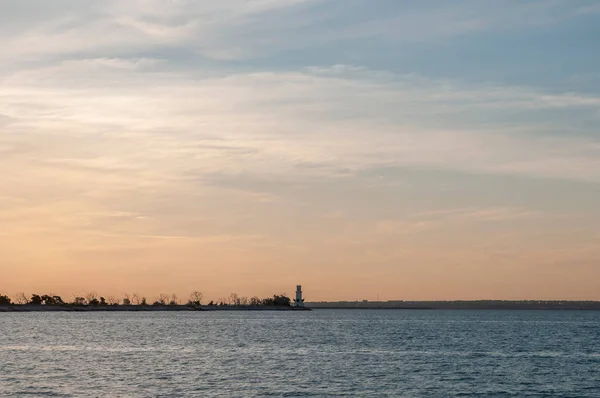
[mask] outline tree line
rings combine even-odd
[[[180,305],[195,306],[206,305],[202,303],[203,295],[200,291],[194,291],[189,296],[184,305],[176,294],[161,294],[150,300],[143,296],[137,293],[129,294],[125,294],[120,299],[113,296],[101,296],[94,292],[89,293],[83,296],[74,296],[71,301],[65,301],[61,296],[52,294],[33,294],[29,296],[24,293],[18,293],[13,299],[7,295],[0,294],[0,305],[39,305],[62,306],[146,306],[150,305],[155,306],[176,306]],[[276,294],[271,297],[261,298],[257,296],[251,297],[241,296],[236,293],[232,293],[227,297],[222,298],[216,301],[210,301],[206,306],[236,306],[240,307],[253,306],[291,306],[291,299],[284,294]]]

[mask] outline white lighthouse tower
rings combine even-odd
[[[296,297],[294,300],[295,306],[300,307],[304,307],[304,300],[302,294],[302,289],[301,285],[297,285],[296,293]]]

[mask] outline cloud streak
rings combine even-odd
[[[387,166],[438,168],[480,173],[519,174],[541,177],[600,181],[598,148],[584,137],[561,137],[535,134],[546,125],[537,121],[521,125],[519,135],[511,127],[482,125],[475,119],[484,111],[490,120],[505,118],[509,113],[566,108],[591,113],[599,111],[600,99],[592,96],[546,94],[538,91],[507,87],[479,87],[379,72],[345,66],[291,72],[251,73],[214,76],[192,76],[161,71],[141,72],[129,67],[146,61],[129,61],[123,69],[120,61],[102,59],[72,63],[68,62],[56,67],[19,72],[5,79],[0,112],[8,116],[8,131],[14,132],[1,138],[4,148],[22,147],[35,152],[35,158],[47,165],[66,165],[97,169],[152,170],[151,163],[171,159],[175,161],[160,165],[162,172],[171,168],[173,173],[188,173],[193,162],[205,172],[241,172],[239,160],[244,161],[259,173],[271,170],[304,173],[311,169],[294,167],[299,163],[311,163],[356,170]],[[463,116],[462,127],[446,127],[457,113]],[[72,144],[64,146],[47,145],[58,139]],[[40,147],[33,149],[31,134],[36,137]],[[72,74],[83,81],[73,82]],[[300,138],[303,145],[293,145]]]

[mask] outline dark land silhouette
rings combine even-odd
[[[292,300],[284,294],[276,294],[271,297],[261,298],[255,296],[250,298],[233,293],[227,297],[207,303],[202,302],[203,296],[201,292],[196,291],[190,294],[189,299],[182,303],[176,295],[161,294],[151,300],[139,294],[125,294],[122,298],[106,297],[91,293],[81,296],[74,296],[72,300],[65,300],[60,296],[52,294],[37,294],[27,295],[20,293],[13,298],[0,293],[0,312],[13,311],[21,312],[38,311],[204,311],[227,310],[299,310],[322,309],[404,309],[425,310],[429,309],[450,310],[600,310],[600,301],[542,300],[466,300],[444,301],[349,301],[327,302],[307,302],[305,307],[297,307],[292,304]]]
[[[84,297],[76,296],[70,301],[65,301],[61,296],[50,294],[33,294],[29,296],[19,292],[14,300],[9,296],[0,294],[0,312],[63,311],[204,311],[227,310],[252,310],[256,311],[275,310],[311,310],[307,308],[292,306],[291,299],[284,294],[276,294],[271,297],[261,298],[256,296],[249,298],[233,293],[226,298],[204,304],[202,302],[203,295],[198,291],[191,293],[186,303],[182,304],[176,295],[161,294],[152,300],[138,294],[126,295],[122,298],[108,297],[99,296],[94,293],[89,293]]]
[[[305,304],[312,309],[443,309],[454,310],[459,309],[482,310],[600,310],[600,301],[581,301],[559,300],[467,300],[445,301],[350,301],[328,302],[309,302]]]

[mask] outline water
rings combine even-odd
[[[387,396],[400,397],[499,396],[600,397],[600,312],[555,311],[485,311],[319,310],[314,312],[90,313],[0,313],[0,396],[137,397],[223,396],[228,397],[272,396]]]

